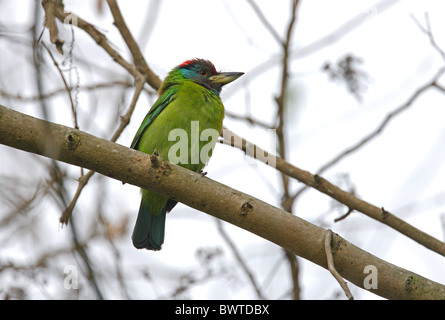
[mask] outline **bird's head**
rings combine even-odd
[[[203,86],[219,95],[223,86],[235,80],[245,73],[241,72],[217,72],[214,66],[210,61],[202,59],[191,59],[193,60],[188,60],[179,65],[176,69],[180,71],[181,74],[184,78],[189,79]]]

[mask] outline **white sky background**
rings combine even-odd
[[[445,1],[400,1],[383,13],[376,10],[375,1],[304,1],[300,4],[292,48],[302,48],[332,32],[357,15],[363,14],[363,24],[334,43],[308,56],[292,59],[289,110],[287,117],[289,162],[313,173],[324,164],[374,130],[389,113],[408,100],[415,90],[428,82],[444,63],[411,17],[424,24],[424,13],[428,13],[433,33],[439,45],[445,50]],[[227,110],[240,115],[248,114],[272,126],[275,110],[274,96],[279,93],[279,70],[277,64],[258,76],[251,77],[249,72],[265,61],[279,57],[279,46],[245,1],[172,1],[162,1],[157,19],[151,24],[144,20],[154,1],[120,1],[121,10],[131,31],[144,46],[144,55],[150,66],[162,79],[172,67],[190,58],[199,57],[211,60],[219,70],[242,71],[247,74],[223,90],[222,98]],[[339,175],[346,173],[356,188],[359,197],[375,205],[383,207],[418,228],[439,239],[444,240],[445,182],[445,96],[432,89],[425,93],[405,112],[397,116],[380,136],[327,171],[322,175],[334,183],[339,182]],[[181,271],[197,269],[196,248],[222,246],[227,264],[234,268],[241,283],[215,280],[194,287],[190,296],[195,299],[251,299],[256,297],[217,230],[214,218],[179,204],[167,218],[165,245],[159,253],[133,249],[130,238],[131,232],[118,243],[123,271],[148,268],[154,280],[151,285],[136,273],[128,274],[132,298],[140,299],[161,297],[169,293],[165,288],[176,280]],[[354,244],[387,261],[441,283],[445,283],[444,258],[356,211],[341,223],[332,221],[347,209],[333,210],[330,198],[310,189],[295,203],[294,213],[311,222],[333,230]],[[209,177],[274,205],[279,205],[280,181],[277,172],[261,164],[248,164],[241,152],[218,144],[207,170]],[[284,253],[277,246],[243,230],[224,223],[224,227],[241,251],[259,283],[263,284]],[[364,61],[359,67],[370,76],[361,103],[348,93],[344,84],[330,81],[321,68],[326,61],[333,63],[350,52]],[[137,188],[104,177],[110,197],[104,210],[110,220],[120,220],[123,213],[129,214],[132,228],[139,206],[139,193]],[[330,299],[340,288],[327,271],[300,258],[302,293],[303,299]],[[79,94],[79,129],[109,139],[112,120],[103,102],[90,100]],[[98,27],[124,56],[128,55],[107,7],[99,17],[92,1],[66,1],[65,7]],[[0,88],[23,95],[35,93],[35,88],[27,84],[25,67],[14,69],[6,63],[15,55],[10,47],[0,58],[0,72],[10,75],[10,80],[0,79]],[[81,31],[76,30],[76,55],[111,70],[119,80],[125,73]],[[289,18],[290,1],[255,1],[282,38]],[[46,249],[64,242],[66,230],[59,227],[57,210],[50,209],[39,217]],[[227,117],[224,125],[238,134],[268,150],[272,142],[269,135],[264,129]],[[19,164],[29,161],[24,153],[0,146],[1,174],[18,175],[26,174]],[[144,97],[140,99],[130,124],[117,142],[128,146],[153,100]],[[265,292],[267,298],[280,298],[289,290],[288,267],[284,261]],[[32,260],[35,253],[17,240],[0,249],[0,259]],[[11,1],[8,15],[0,11],[2,23],[26,24],[32,17],[26,16],[17,4],[28,5],[33,1]],[[76,214],[80,222],[86,220],[89,202],[97,196],[94,177],[83,191]],[[72,126],[72,120],[67,100],[62,96],[52,101],[59,106],[51,117],[51,121]],[[110,255],[103,252],[101,243],[91,243],[90,254],[100,264],[113,265]],[[5,105],[31,115],[41,116],[37,109],[25,104],[14,104],[0,98]],[[86,85],[98,82],[82,66],[79,75],[80,85]],[[349,284],[356,298],[379,298]],[[122,298],[110,285],[102,289],[108,298]],[[67,51],[71,36],[71,28],[61,28]],[[95,117],[104,119],[91,125],[90,106],[96,105]],[[56,72],[52,70],[49,74],[59,86]],[[79,169],[70,170],[73,179],[79,176]],[[298,190],[302,184],[294,182],[291,190]],[[35,298],[41,297],[43,290],[35,289]],[[101,99],[114,99],[112,91]],[[49,44],[47,31],[42,38]],[[18,90],[17,81],[25,84]],[[77,183],[72,180],[73,193]],[[126,107],[132,96],[127,95]],[[49,296],[53,289],[48,285]]]

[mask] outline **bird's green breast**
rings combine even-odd
[[[222,123],[224,116],[224,108],[219,96],[206,88],[192,81],[185,80],[183,83],[174,88],[177,91],[170,102],[145,130],[139,142],[137,149],[147,153],[153,153],[155,149],[161,157],[191,170],[198,171],[203,168],[211,155],[212,150],[215,145],[218,135],[222,128]]]

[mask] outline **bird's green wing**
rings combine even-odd
[[[137,149],[138,143],[146,129],[147,129],[154,120],[162,111],[166,107],[173,101],[177,90],[173,88],[165,92],[155,103],[151,108],[144,119],[133,140],[130,148]]]

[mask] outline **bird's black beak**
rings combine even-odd
[[[210,77],[209,80],[215,83],[217,83],[221,85],[222,86],[227,84],[237,79],[245,73],[242,72],[220,72]]]

